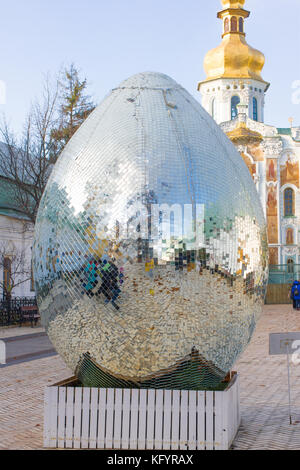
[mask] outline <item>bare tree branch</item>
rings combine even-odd
[[[10,195],[16,206],[28,219],[34,223],[41,198],[52,169],[59,154],[71,137],[95,106],[89,101],[89,97],[84,94],[87,84],[87,80],[80,81],[78,71],[72,63],[70,68],[62,71],[53,82],[49,76],[45,77],[42,97],[33,104],[25,121],[22,135],[19,139],[12,130],[5,119],[0,124],[0,147],[0,178],[5,179],[9,184]]]
[[[0,286],[3,290],[4,297],[7,299],[11,298],[14,289],[18,286],[26,282],[31,279],[31,260],[26,257],[26,253],[25,249],[15,248],[9,249],[5,242],[0,242],[0,268],[2,268],[3,274],[2,279],[0,276]]]
[[[57,155],[54,156],[51,133],[53,128],[57,122],[58,81],[53,85],[48,77],[45,81],[42,100],[33,104],[30,112],[25,122],[22,136],[18,139],[7,123],[5,118],[0,128],[0,136],[3,143],[0,147],[0,177],[4,178],[9,181],[12,195],[16,204],[24,214],[33,222],[34,222],[41,197]]]

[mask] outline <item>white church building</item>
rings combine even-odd
[[[265,96],[270,84],[263,79],[261,74],[265,61],[264,55],[246,43],[244,23],[251,13],[244,9],[245,0],[221,0],[223,9],[217,14],[223,25],[222,42],[218,47],[208,52],[204,60],[206,78],[197,85],[202,97],[202,105],[212,116],[235,145],[247,164],[260,196],[268,224],[269,258],[270,265],[286,265],[292,273],[296,264],[300,264],[299,236],[300,224],[300,187],[299,172],[300,150],[300,127],[294,127],[286,128],[278,128],[264,123]]]

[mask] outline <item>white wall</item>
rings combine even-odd
[[[31,250],[33,239],[34,228],[32,223],[12,217],[8,217],[0,214],[0,252],[1,254],[5,253],[8,257],[14,253],[20,254],[24,252],[24,259],[25,269],[28,270],[31,264]],[[12,295],[13,297],[20,296],[27,296],[25,297],[35,296],[35,292],[31,290],[31,280],[29,279],[20,284],[13,290]],[[0,268],[0,274],[1,284],[3,281],[3,267],[1,261]],[[0,289],[0,298],[2,298],[2,286]],[[24,279],[24,274],[18,281],[18,282]],[[28,277],[26,274],[25,279]]]
[[[257,98],[258,108],[258,122],[264,122],[264,106],[266,86],[268,86],[263,82],[250,79],[227,79],[223,78],[221,79],[213,80],[208,82],[204,82],[199,85],[199,90],[202,95],[202,105],[212,116],[212,102],[215,98],[215,106],[216,112],[214,118],[218,124],[231,120],[231,100],[233,96],[239,96],[241,105],[242,104],[248,105],[248,117],[253,119],[253,97]]]

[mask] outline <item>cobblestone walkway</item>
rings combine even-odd
[[[273,305],[264,307],[264,313],[259,323],[254,336],[249,346],[235,366],[240,375],[241,391],[241,406],[242,420],[240,429],[233,445],[233,449],[271,449],[289,449],[300,450],[300,365],[295,365],[290,361],[291,373],[291,392],[293,425],[289,425],[287,370],[286,356],[269,356],[269,333],[300,331],[300,312],[294,311],[291,305]]]
[[[241,406],[242,420],[241,427],[233,445],[233,449],[300,449],[300,365],[291,365],[293,425],[289,425],[286,360],[284,356],[268,356],[269,333],[275,333],[287,331],[300,331],[300,312],[293,311],[291,305],[277,306],[266,306],[253,339],[247,349],[234,368],[239,372],[241,380]],[[44,387],[71,376],[72,372],[66,367],[59,356],[52,356],[0,369],[0,449],[42,449],[43,417],[43,397]],[[0,337],[17,336],[21,329],[0,330]],[[25,328],[22,334],[29,334],[33,332],[31,328]],[[33,331],[38,332],[38,328]]]
[[[28,362],[22,364],[12,365],[6,368],[0,369],[0,449],[41,449],[43,445],[43,396],[45,386],[67,378],[73,374],[65,365],[58,355]]]

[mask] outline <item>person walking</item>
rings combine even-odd
[[[296,310],[300,310],[300,283],[298,283],[295,287],[294,291],[294,295],[295,305]]]
[[[294,281],[291,290],[290,297],[293,302],[293,308],[299,310],[300,308],[300,282],[298,281]]]
[[[89,261],[81,268],[82,284],[85,293],[90,297],[94,296],[96,294],[92,291],[97,287],[98,281],[97,268],[98,270],[98,263],[93,259]]]
[[[114,263],[110,261],[104,260],[101,266],[100,270],[102,283],[98,291],[98,294],[103,294],[106,298],[105,303],[111,302],[115,309],[119,311],[119,306],[115,303],[121,291],[119,287],[119,271],[117,267]]]

